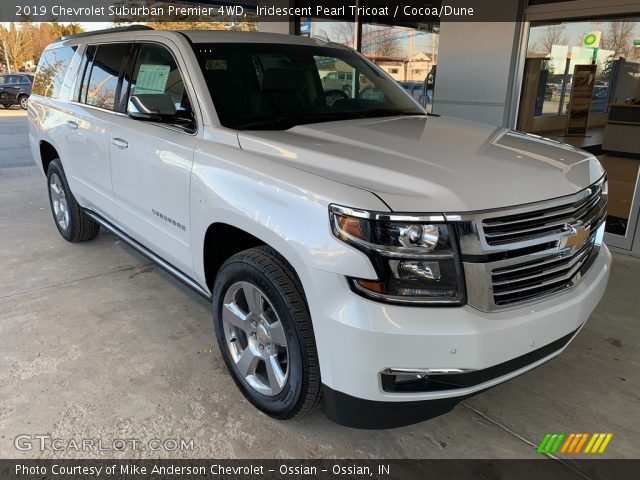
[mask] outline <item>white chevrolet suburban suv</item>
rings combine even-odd
[[[510,130],[427,114],[392,78],[352,49],[316,39],[258,33],[153,30],[136,26],[61,38],[46,49],[39,64],[28,109],[31,152],[45,174],[55,223],[61,235],[71,243],[93,239],[103,226],[212,301],[215,331],[222,356],[238,387],[252,404],[274,418],[285,419],[310,412],[323,398],[327,417],[343,425],[382,428],[408,424],[444,413],[462,399],[528,371],[558,355],[575,336],[604,295],[612,257],[603,242],[607,197],[606,174],[595,157],[569,146]],[[352,71],[350,92],[323,89],[323,74],[334,71]]]

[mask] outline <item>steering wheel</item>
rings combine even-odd
[[[327,106],[332,106],[336,101],[341,100],[348,99],[349,95],[345,92],[341,90],[335,89],[326,91],[324,96],[325,100]]]

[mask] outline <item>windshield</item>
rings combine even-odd
[[[377,69],[351,50],[319,46],[273,44],[216,43],[212,44],[195,44],[194,49],[222,126],[240,130],[284,130],[297,125],[366,117],[408,115],[425,115],[424,111],[406,95],[400,86],[380,73]]]

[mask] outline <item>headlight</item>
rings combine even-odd
[[[433,218],[382,213],[378,214],[339,206],[330,205],[330,219],[333,232],[338,238],[366,253],[369,257],[378,276],[377,280],[350,278],[352,289],[360,294],[373,299],[396,303],[415,304],[460,305],[465,301],[464,280],[455,237],[452,226],[444,222],[442,218]]]

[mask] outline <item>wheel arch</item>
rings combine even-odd
[[[260,246],[269,246],[285,261],[291,266],[302,285],[302,280],[295,266],[296,262],[291,261],[291,256],[277,248],[274,244],[249,232],[246,230],[232,224],[221,222],[215,222],[208,226],[205,235],[203,245],[203,265],[206,284],[209,290],[213,291],[214,283],[217,275],[221,267],[227,259],[240,252],[248,249]]]
[[[47,173],[48,167],[51,162],[52,161],[60,158],[59,154],[56,148],[50,143],[45,140],[41,140],[39,143],[39,148],[40,160],[45,176]]]

